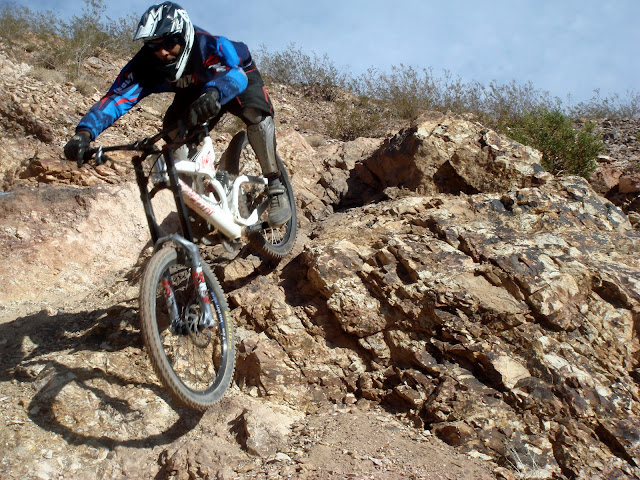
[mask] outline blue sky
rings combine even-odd
[[[419,69],[430,68],[437,77],[447,71],[466,82],[477,81],[485,85],[494,80],[500,84],[531,82],[536,89],[547,91],[567,104],[567,95],[571,95],[571,103],[588,100],[597,88],[604,97],[615,94],[625,97],[628,91],[640,91],[640,0],[466,0],[444,1],[418,0],[331,0],[315,1],[293,0],[184,0],[178,1],[188,12],[194,23],[212,33],[243,41],[254,49],[263,45],[270,51],[284,50],[292,42],[305,53],[326,54],[335,65],[357,76],[372,67],[385,72],[393,65],[410,65]],[[63,16],[82,13],[85,0],[22,0],[15,2],[36,10],[51,10]],[[107,14],[113,19],[134,14],[139,17],[152,2],[140,0],[107,0]]]

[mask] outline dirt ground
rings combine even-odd
[[[176,406],[158,384],[142,348],[137,324],[134,286],[121,284],[101,291],[59,311],[54,307],[1,324],[0,431],[0,479],[110,479],[141,478],[174,479],[209,478],[234,479],[294,478],[315,479],[383,479],[476,480],[496,478],[488,462],[456,453],[453,448],[426,432],[413,428],[372,402],[348,397],[343,404],[321,403],[312,414],[232,388],[220,403],[202,415]],[[251,418],[259,418],[259,424],[251,427]]]

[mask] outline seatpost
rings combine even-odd
[[[170,182],[170,188],[173,193],[179,216],[181,226],[184,238],[193,243],[193,236],[189,220],[188,211],[183,199],[179,182],[179,178],[175,166],[173,151],[167,144],[163,148],[163,157],[164,157]]]

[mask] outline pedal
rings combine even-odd
[[[229,172],[220,170],[215,173],[215,177],[218,182],[223,186],[225,190],[228,190],[230,182]]]

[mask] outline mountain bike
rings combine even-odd
[[[216,230],[220,240],[228,250],[236,250],[246,242],[251,243],[263,256],[279,261],[293,249],[297,231],[297,219],[294,194],[288,174],[281,158],[277,156],[281,182],[285,189],[291,206],[292,216],[287,223],[277,228],[270,227],[267,221],[268,208],[267,179],[261,176],[261,169],[244,131],[235,135],[222,155],[217,159],[207,124],[203,124],[174,140],[158,145],[169,133],[165,131],[130,144],[93,147],[86,152],[79,166],[93,158],[96,165],[106,162],[108,151],[123,150],[139,152],[132,160],[143,206],[155,249],[142,274],[139,301],[141,332],[154,370],[164,387],[184,405],[203,411],[221,399],[231,382],[235,367],[235,349],[232,321],[223,290],[217,278],[201,257],[193,236],[190,217],[195,213]],[[173,193],[182,233],[166,234],[156,220],[151,200],[160,192],[167,189]]]

